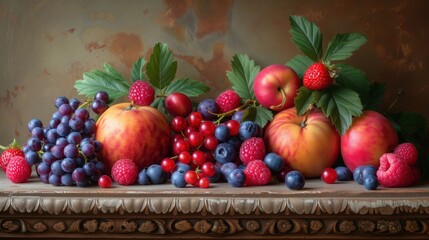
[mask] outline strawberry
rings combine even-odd
[[[325,64],[324,64],[320,62],[316,62],[309,66],[309,67],[304,74],[303,79],[303,85],[309,89],[312,90],[320,90],[325,89],[331,86],[333,82],[333,78],[332,78],[328,69]]]
[[[215,100],[219,107],[222,114],[223,113],[228,112],[236,108],[240,105],[241,101],[241,99],[239,96],[235,91],[231,90],[227,90],[219,94],[219,95]]]
[[[30,178],[32,170],[30,165],[27,162],[24,157],[20,156],[15,156],[11,158],[6,171],[6,175],[8,179],[15,183],[23,183],[25,182]]]
[[[148,106],[154,101],[155,95],[155,91],[153,87],[147,82],[140,80],[136,80],[132,85],[130,88],[128,97],[129,101],[136,105],[141,106]]]
[[[246,167],[244,171],[245,176],[246,180],[246,185],[251,186],[258,186],[267,185],[271,180],[272,176],[270,170],[266,164],[261,160],[254,160],[250,162],[249,162]]]
[[[121,185],[132,185],[136,182],[138,173],[139,173],[138,169],[134,162],[130,159],[121,159],[117,161],[116,161],[113,166],[111,170],[111,175],[114,181]]]
[[[21,148],[18,144],[15,138],[14,141],[7,147],[2,147],[4,150],[0,157],[0,166],[3,171],[6,172],[7,167],[10,161],[13,157],[18,156],[25,157],[25,155]]]

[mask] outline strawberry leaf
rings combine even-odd
[[[75,81],[74,87],[80,95],[84,95],[89,98],[93,98],[98,91],[106,91],[109,95],[112,102],[121,97],[127,95],[130,87],[129,83],[115,70],[109,65],[105,63],[104,67],[106,71],[105,72],[96,69],[89,72],[83,73],[83,79]]]
[[[316,101],[315,97],[316,93],[319,93],[317,91],[313,91],[309,89],[304,86],[303,86],[298,89],[298,92],[296,98],[295,96],[294,103],[296,110],[297,108],[297,113],[299,116],[304,114],[308,109],[310,105],[315,103]]]
[[[255,65],[254,61],[250,59],[247,55],[235,54],[231,62],[232,71],[227,71],[227,76],[232,85],[233,90],[241,97],[242,101],[249,99],[255,100],[253,88],[253,83],[256,76],[260,70],[260,66]]]
[[[364,36],[358,33],[348,33],[346,34],[338,34],[329,42],[327,50],[326,50],[324,59],[326,62],[338,60],[344,60],[350,57],[354,51],[360,48],[367,40]]]
[[[256,112],[255,118],[254,122],[258,124],[259,126],[263,128],[267,123],[273,119],[273,115],[271,111],[266,108],[261,106],[257,106],[256,108],[255,106]]]
[[[367,110],[377,110],[377,109],[383,98],[385,91],[385,84],[376,82],[373,82],[370,86],[370,88],[369,95],[367,99],[364,103],[364,109]]]
[[[184,94],[190,97],[196,97],[204,93],[208,92],[210,88],[208,86],[201,82],[193,80],[187,79],[179,79],[172,82],[165,89],[165,95],[168,95],[175,92],[179,92]]]
[[[165,107],[165,98],[161,97],[156,97],[151,106],[157,109],[165,116],[169,115],[168,114],[167,111]],[[156,95],[158,95],[159,91],[160,90],[156,90]]]
[[[308,57],[303,55],[296,55],[296,56],[286,63],[286,65],[290,67],[296,72],[300,79],[302,79],[305,72],[312,63],[314,63],[314,61]]]
[[[290,32],[292,36],[291,40],[304,54],[314,61],[318,61],[322,59],[323,54],[322,45],[322,34],[319,28],[313,23],[309,21],[305,18],[300,16],[290,16],[289,19],[291,28]]]
[[[330,118],[337,130],[341,135],[345,133],[352,123],[352,118],[355,116],[360,116],[362,113],[362,105],[358,93],[350,89],[346,88],[336,85],[335,85],[330,88],[322,91],[320,98],[316,103],[317,107],[321,108],[325,115]]]
[[[145,58],[140,58],[133,64],[132,75],[132,82],[134,82],[137,80],[144,80],[145,77],[143,72],[143,68],[146,63],[146,62]]]
[[[159,89],[163,89],[171,83],[175,77],[177,69],[177,63],[174,59],[173,55],[167,44],[157,43],[154,48],[150,58],[149,62],[146,66],[146,73],[152,86]]]
[[[342,86],[350,89],[353,90],[358,93],[363,103],[364,102],[368,99],[368,98],[370,90],[370,84],[363,71],[360,70],[349,65],[343,64],[337,64],[339,65],[335,65],[339,68],[339,73],[337,78],[335,79],[336,83]]]

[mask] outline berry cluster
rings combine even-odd
[[[101,143],[93,139],[96,128],[96,121],[90,117],[90,112],[84,107],[89,105],[93,112],[97,114],[102,114],[108,107],[109,95],[105,92],[99,91],[94,98],[83,103],[75,98],[69,99],[63,96],[58,97],[54,103],[57,110],[53,115],[47,126],[43,126],[42,120],[36,119],[29,120],[28,126],[31,136],[28,140],[23,150],[25,154],[25,159],[30,167],[35,165],[37,173],[42,182],[51,184],[55,186],[71,186],[76,185],[82,187],[88,186],[91,182],[96,183],[105,170],[105,165],[101,162],[96,160],[96,155],[101,149]]]

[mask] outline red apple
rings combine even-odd
[[[300,171],[304,176],[310,178],[315,177],[319,177],[325,168],[330,167],[335,163],[339,155],[340,145],[340,136],[328,118],[318,109],[314,109],[306,116],[297,116],[297,112],[295,108],[289,108],[278,113],[267,127],[265,134],[265,140],[269,151],[279,154],[289,166],[296,170]]]
[[[170,114],[174,116],[178,116],[187,117],[192,111],[192,102],[188,96],[182,93],[176,92],[167,96],[165,100],[165,106],[167,110]]]
[[[364,111],[360,117],[354,118],[352,125],[341,138],[341,152],[345,165],[353,172],[358,166],[365,165],[370,165],[379,166],[380,157],[385,153],[393,151],[398,143],[398,137],[393,127],[387,118],[385,118],[382,114],[372,111]]]
[[[99,159],[105,163],[109,172],[113,165],[117,160],[127,158],[132,159],[140,170],[154,163],[159,163],[169,153],[170,135],[170,128],[168,123],[163,114],[156,109],[148,106],[133,106],[129,103],[121,103],[109,107],[100,117],[97,121],[95,139],[102,143],[102,148]]]
[[[263,106],[267,108],[272,110],[279,111],[292,107],[294,104],[294,98],[296,97],[298,88],[300,87],[300,83],[299,79],[297,75],[293,69],[287,66],[278,64],[274,64],[267,67],[260,71],[255,78],[253,87],[256,99]]]

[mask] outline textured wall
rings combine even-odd
[[[325,43],[336,33],[355,31],[365,35],[369,40],[353,57],[349,62],[367,73],[369,79],[387,83],[387,92],[382,108],[387,107],[394,99],[398,88],[405,89],[405,95],[394,109],[419,112],[429,119],[428,103],[429,99],[428,62],[429,55],[428,38],[429,31],[427,27],[429,2],[424,0],[354,1],[349,0],[325,1],[313,0],[295,1],[291,0],[231,1],[222,0],[214,1],[178,1],[174,0],[156,1],[126,1],[100,0],[84,1],[48,0],[28,1],[0,0],[0,144],[6,144],[14,138],[24,141],[27,135],[26,124],[34,116],[47,122],[54,110],[53,101],[58,95],[77,96],[73,86],[74,81],[81,78],[83,72],[102,67],[103,63],[108,62],[129,78],[132,64],[140,55],[148,57],[155,42],[168,42],[178,61],[178,77],[188,77],[206,82],[213,88],[207,96],[214,96],[230,86],[225,76],[233,53],[246,53],[260,65],[265,66],[274,63],[284,63],[299,52],[290,40],[288,16],[293,15],[303,15],[316,22],[324,33]]]

